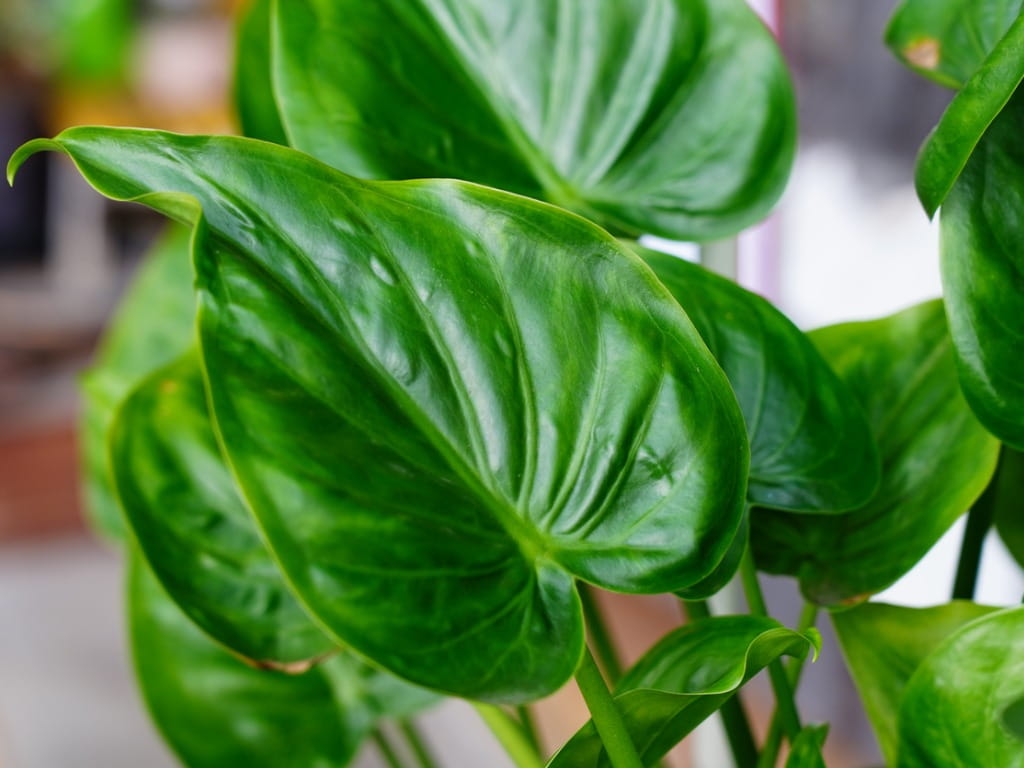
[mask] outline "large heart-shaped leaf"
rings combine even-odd
[[[140,556],[133,553],[129,559],[128,605],[132,650],[140,686],[151,715],[168,744],[189,768],[222,768],[229,766],[316,768],[345,766],[353,759],[362,741],[380,717],[409,715],[431,705],[437,697],[370,668],[349,653],[340,653],[304,674],[292,675],[251,668],[221,648],[196,627],[167,596]]]
[[[82,379],[81,456],[87,510],[94,529],[112,540],[120,540],[124,534],[124,523],[110,472],[107,447],[107,436],[117,408],[133,388],[149,373],[178,356],[193,342],[195,306],[189,250],[189,233],[187,229],[175,226],[168,229],[146,257],[137,276],[107,330],[94,362]]]
[[[923,661],[943,641],[965,624],[998,610],[965,601],[956,601],[945,605],[922,609],[908,608],[878,603],[868,603],[853,610],[833,614],[832,618],[847,663],[877,737],[887,764],[895,766],[897,759],[899,707],[908,681]]]
[[[879,460],[877,448],[859,403],[822,357],[807,336],[766,300],[699,266],[674,257],[636,246],[637,251],[685,310],[731,382],[744,415],[751,447],[751,465],[747,496],[752,505],[804,512],[837,512],[858,507],[869,500],[879,484]]]
[[[644,655],[622,680],[616,693],[616,702],[644,765],[653,765],[736,692],[743,684],[773,661],[783,655],[802,657],[812,649],[816,655],[821,639],[813,629],[806,635],[785,628],[771,618],[751,616],[726,616],[699,620],[672,632]],[[603,745],[592,722],[588,722],[550,760],[548,768],[606,768],[609,764]]]
[[[774,39],[743,0],[592,0],[584,4],[543,0],[376,0],[292,0],[277,3],[274,59],[276,94],[291,144],[347,172],[369,178],[456,177],[553,201],[626,235],[646,232],[691,239],[727,236],[764,216],[782,191],[794,155],[795,121],[791,84]]]
[[[1024,15],[1020,15],[1013,23],[988,56],[955,97],[920,151],[915,170],[915,183],[918,195],[928,215],[932,216],[947,197],[989,127],[1004,108],[1024,77]]]
[[[173,599],[197,625],[232,650],[261,664],[288,665],[310,661],[331,651],[336,645],[310,620],[290,592],[264,544],[221,455],[207,409],[205,389],[197,355],[193,352],[153,373],[126,399],[112,428],[110,440],[113,473],[125,515],[153,571]]]
[[[11,161],[12,172],[30,153],[46,148],[68,152],[91,183],[110,197],[138,200],[195,223],[194,256],[200,294],[199,334],[215,422],[240,485],[290,583],[304,602],[337,637],[404,678],[469,697],[522,701],[554,690],[573,673],[582,652],[583,630],[574,577],[614,590],[657,593],[684,588],[706,576],[722,558],[740,522],[749,456],[741,414],[724,375],[677,304],[638,258],[592,224],[554,207],[472,184],[448,181],[361,183],[290,149],[244,139],[178,136],[142,130],[81,128],[23,147]]]
[[[941,219],[941,266],[951,330],[956,346],[958,367],[965,395],[981,421],[998,437],[1024,450],[1024,359],[1020,353],[1024,339],[1024,254],[1020,246],[1024,233],[1024,144],[1021,140],[1021,130],[1024,125],[1024,91],[1018,93],[985,135],[943,207]]]
[[[898,768],[933,768],[937,766],[956,766],[960,768],[1021,768],[1024,764],[1024,744],[1013,729],[1007,727],[1005,714],[1024,699],[1024,608],[1014,608],[989,615],[965,626],[935,650],[918,668],[908,683],[900,706]]]
[[[232,95],[236,112],[243,134],[250,137],[286,145],[287,140],[274,97],[271,81],[270,36],[271,10],[271,0],[249,0],[248,6],[241,12],[236,27],[234,74]]]
[[[856,602],[887,587],[908,571],[983,491],[994,471],[999,445],[978,422],[964,400],[957,382],[952,349],[941,302],[932,301],[879,320],[836,325],[813,332],[810,337],[860,400],[879,446],[883,463],[880,489],[866,505],[844,514],[825,516],[797,515],[758,509],[753,516],[751,539],[758,565],[767,571],[798,576],[804,596],[822,606]]]
[[[894,13],[885,34],[886,44],[911,69],[941,84],[958,89],[964,86],[981,66],[985,59],[1017,18],[1024,4],[1024,0],[903,0]]]

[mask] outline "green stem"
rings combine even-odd
[[[793,689],[782,663],[777,659],[768,665],[769,676],[776,699],[776,710],[781,718],[784,733],[791,742],[796,738],[802,727],[794,701]],[[748,548],[741,563],[741,577],[745,593],[752,615],[768,616],[767,609],[757,576],[756,569],[750,549]]]
[[[539,734],[531,709],[528,705],[517,706],[517,712],[524,734],[534,749],[537,754],[543,754],[542,746],[540,741]]]
[[[482,719],[495,736],[517,768],[543,768],[542,760],[526,735],[522,726],[500,707],[491,704],[473,703],[475,708]]]
[[[773,715],[762,751],[762,758],[757,764],[758,768],[771,768],[775,763],[781,747],[783,733],[782,720],[777,710]],[[797,630],[802,633],[813,627],[816,623],[818,611],[818,607],[812,603],[805,602],[798,624]],[[793,689],[798,687],[806,659],[805,656],[791,659],[786,667],[787,674],[790,684]]]
[[[373,730],[372,737],[375,744],[383,757],[390,768],[404,768],[403,764],[384,732],[378,727]]]
[[[613,768],[644,768],[641,760],[616,704],[598,667],[590,648],[586,646],[582,661],[576,673],[576,680]]]
[[[419,731],[413,722],[406,719],[399,720],[399,728],[401,732],[416,758],[419,764],[420,768],[438,768],[437,763]]]
[[[986,536],[993,523],[997,496],[997,481],[1002,462],[1002,453],[1000,453],[1000,461],[988,486],[972,507],[968,515],[951,599],[970,600],[974,597],[983,547]]]
[[[735,765],[739,768],[747,768],[756,764],[758,757],[758,751],[749,720],[738,691],[735,695],[726,700],[719,710]],[[690,621],[712,617],[707,600],[699,601],[685,601],[685,610]]]
[[[580,584],[579,593],[583,608],[589,640],[599,660],[601,668],[613,686],[622,678],[623,668],[616,651],[615,646],[599,606],[594,592],[594,588],[586,584]]]

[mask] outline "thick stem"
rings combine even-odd
[[[739,691],[722,705],[719,711],[736,768],[748,768],[757,762],[758,752],[752,730]],[[712,616],[707,601],[684,601],[686,613],[691,622]]]
[[[384,732],[378,727],[373,730],[372,735],[373,740],[377,748],[390,768],[404,768],[403,764]]]
[[[540,741],[539,734],[533,714],[528,705],[522,705],[516,709],[524,734],[538,755],[543,754],[542,746]]]
[[[522,726],[500,707],[494,705],[479,703],[473,704],[480,716],[495,736],[517,768],[544,768],[540,757],[524,732]]]
[[[776,710],[781,718],[784,733],[790,741],[794,740],[801,730],[800,718],[794,702],[793,690],[782,663],[777,659],[768,665],[769,676],[776,699]],[[741,564],[741,578],[751,613],[762,616],[768,616],[767,609],[757,576],[756,569],[750,549],[748,547]]]
[[[592,587],[585,584],[580,584],[579,593],[583,608],[590,643],[596,654],[602,670],[613,686],[622,678],[623,668],[616,651],[615,646]]]
[[[974,598],[984,542],[987,534],[993,523],[997,496],[997,482],[1002,463],[1002,454],[992,479],[985,490],[972,507],[968,515],[951,599],[970,600]]]
[[[757,764],[758,768],[771,768],[775,763],[781,747],[783,732],[782,718],[777,710],[773,715],[767,735],[762,750],[762,758]],[[805,602],[799,621],[797,629],[801,632],[805,632],[815,626],[819,608],[811,602]],[[805,655],[804,657],[790,659],[786,666],[786,671],[792,688],[797,689],[806,659]]]
[[[613,698],[588,646],[576,675],[576,680],[613,768],[643,768],[643,764]]]
[[[403,719],[399,721],[399,728],[401,732],[417,760],[420,768],[438,768],[437,763],[419,731],[412,721]]]

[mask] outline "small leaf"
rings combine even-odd
[[[137,676],[150,713],[168,744],[189,768],[220,768],[243,765],[252,768],[321,768],[347,765],[377,720],[387,715],[404,716],[431,705],[437,697],[372,669],[344,651],[305,673],[292,675],[249,667],[213,642],[195,626],[168,597],[138,554],[129,553],[128,602],[131,642]]]
[[[941,266],[951,330],[956,347],[959,374],[964,393],[979,419],[998,437],[1019,449],[1024,449],[1024,358],[1020,353],[1024,339],[1024,253],[1019,246],[1024,235],[1024,147],[1020,133],[1024,118],[1024,90],[1017,94],[984,137],[943,207],[941,218]]]
[[[943,85],[958,89],[964,86],[981,66],[985,59],[1017,18],[1024,4],[1024,0],[903,0],[894,13],[885,34],[886,43],[897,57],[913,70]]]
[[[236,27],[234,71],[232,94],[235,108],[242,131],[245,136],[281,144],[288,144],[275,100],[271,79],[271,47],[270,32],[272,0],[250,0],[241,12]]]
[[[68,152],[91,183],[110,197],[139,200],[196,225],[193,246],[200,296],[199,335],[214,419],[232,469],[278,562],[303,602],[336,637],[403,678],[468,697],[519,702],[553,691],[572,675],[582,652],[583,628],[575,578],[617,591],[660,593],[684,588],[705,578],[722,559],[741,521],[749,454],[741,415],[726,379],[681,309],[641,261],[592,224],[554,207],[472,184],[448,181],[361,183],[288,148],[244,139],[180,136],[144,130],[78,128],[19,149],[11,168],[41,148]]]
[[[747,496],[751,505],[804,512],[837,512],[858,507],[868,501],[877,489],[880,469],[877,447],[859,403],[806,336],[766,300],[703,268],[668,255],[633,246],[685,310],[730,381],[744,415],[751,446],[751,465]]]
[[[751,616],[728,616],[700,620],[686,625],[666,636],[629,671],[620,683],[615,699],[626,725],[645,765],[656,763],[698,725],[714,712],[744,684],[772,661],[783,655],[802,657],[811,649],[816,655],[821,639],[813,630],[806,635],[787,629],[773,619]],[[549,761],[548,768],[595,768],[608,765],[602,743],[592,722],[588,722]]]
[[[937,766],[957,766],[961,768],[1021,768],[1024,764],[1024,745],[1006,725],[1005,712],[1024,699],[1024,608],[1014,608],[994,613],[970,623],[943,642],[918,668],[908,683],[900,705],[898,768],[933,768]]]
[[[289,590],[259,536],[257,527],[244,505],[218,447],[210,419],[198,356],[193,352],[147,377],[124,403],[111,430],[110,451],[116,485],[127,518],[151,568],[169,594],[197,625],[235,652],[264,665],[289,665],[322,657],[337,647],[308,617]]]
[[[124,523],[110,472],[107,447],[108,432],[118,407],[131,390],[149,373],[175,358],[193,343],[195,305],[189,249],[189,231],[173,225],[157,242],[147,255],[106,332],[93,364],[82,378],[81,457],[87,510],[94,529],[112,541],[120,541],[124,535]]]
[[[897,758],[899,708],[906,685],[923,660],[931,654],[940,643],[964,625],[998,610],[966,601],[955,601],[949,604],[923,609],[908,608],[878,603],[868,603],[850,611],[832,614],[832,619],[846,660],[887,763],[894,766]]]
[[[793,742],[789,755],[785,764],[785,768],[826,768],[822,753],[822,749],[828,734],[829,725],[814,725],[803,727]]]
[[[950,526],[977,499],[992,477],[1000,445],[979,424],[964,400],[957,383],[952,350],[941,302],[932,301],[876,321],[841,324],[815,331],[810,336],[861,402],[882,454],[882,480],[877,494],[862,508],[838,515],[823,516],[797,515],[757,508],[752,517],[752,544],[759,567],[770,572],[798,576],[804,596],[822,606],[856,603],[892,584],[915,565]]]
[[[773,37],[743,0],[590,0],[585,4],[540,0],[375,0],[292,0],[277,3],[274,61],[278,101],[291,144],[348,173],[368,178],[457,177],[547,200],[584,215],[618,233],[635,236],[647,232],[688,239],[720,238],[764,217],[782,191],[792,163],[795,144],[795,113],[791,82]]]
[[[918,157],[915,172],[915,183],[918,195],[930,218],[944,201],[991,124],[1002,111],[1024,77],[1024,15],[1020,15],[1009,28],[1005,35],[995,46],[978,71],[972,75],[950,104],[937,126],[923,146]]]

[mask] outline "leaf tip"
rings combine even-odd
[[[41,138],[32,140],[20,146],[11,156],[7,164],[6,177],[8,185],[13,187],[16,174],[25,161],[34,154],[43,151],[64,151],[59,143],[52,139]]]

